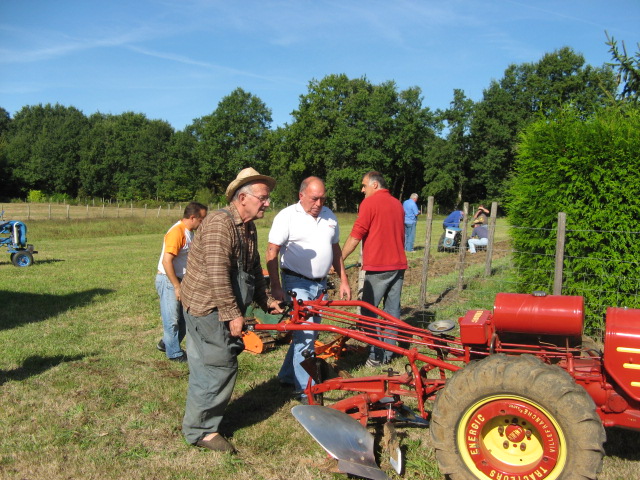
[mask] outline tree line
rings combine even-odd
[[[568,105],[585,118],[613,103],[620,80],[613,65],[590,66],[582,55],[566,47],[544,55],[538,62],[509,65],[502,78],[491,82],[477,103],[455,88],[449,108],[430,110],[419,87],[400,90],[392,80],[375,85],[366,78],[350,78],[341,73],[311,80],[288,124],[272,129],[271,110],[259,97],[238,88],[222,99],[211,114],[195,119],[192,124],[177,132],[166,121],[149,119],[142,113],[127,112],[117,115],[97,113],[87,116],[73,106],[43,105],[24,106],[13,118],[0,107],[0,199],[25,198],[33,191],[73,198],[99,197],[130,201],[154,199],[161,201],[217,201],[240,169],[249,166],[279,179],[273,198],[282,203],[296,201],[299,182],[311,173],[325,179],[330,203],[336,210],[354,210],[361,199],[359,185],[363,173],[375,169],[385,174],[392,194],[402,199],[415,191],[424,198],[432,195],[443,208],[455,208],[463,202],[503,201],[513,176],[519,136],[528,125],[554,115]]]

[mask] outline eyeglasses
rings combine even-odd
[[[248,192],[243,192],[245,193],[256,198],[262,203],[270,203],[271,199],[270,196],[257,196],[253,194]]]

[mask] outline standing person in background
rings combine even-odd
[[[201,223],[207,214],[207,206],[196,202],[191,202],[185,208],[183,218],[170,228],[164,237],[162,250],[157,267],[158,271],[155,282],[156,287],[160,300],[160,309],[163,326],[163,337],[157,344],[158,350],[164,352],[169,360],[179,362],[186,362],[187,358],[180,346],[181,342],[185,335],[185,323],[180,300],[180,285],[186,270],[188,254],[193,237],[193,232]]]
[[[417,218],[420,212],[417,206],[418,197],[418,193],[412,193],[409,198],[403,203],[405,232],[405,252],[414,252],[414,245],[417,221]]]
[[[280,211],[275,217],[270,231],[266,257],[271,285],[271,293],[276,300],[291,300],[285,292],[294,291],[297,299],[308,300],[318,298],[326,287],[327,275],[332,265],[335,271],[340,276],[340,298],[351,299],[351,293],[339,243],[339,231],[337,219],[331,210],[324,206],[325,198],[325,184],[320,178],[312,176],[302,181],[299,191],[299,202]],[[294,386],[295,390],[300,393],[300,401],[305,404],[309,401],[303,391],[307,386],[309,375],[300,364],[305,358],[303,353],[308,350],[313,351],[317,332],[313,331],[293,331],[292,341],[278,376],[281,384]],[[320,324],[321,317],[315,316],[309,320]],[[279,269],[282,273],[282,284],[279,277]]]
[[[343,247],[342,252],[343,259],[347,258],[361,241],[363,242],[363,264],[362,268],[365,272],[362,300],[377,307],[384,300],[383,311],[399,319],[401,311],[400,305],[404,273],[407,268],[407,262],[404,250],[404,212],[401,202],[391,195],[381,174],[375,171],[370,171],[362,179],[361,189],[365,197],[360,206],[358,216],[350,234]],[[375,367],[391,362],[393,352],[372,345],[366,365]],[[371,317],[377,317],[372,311],[362,308],[362,314]],[[397,343],[394,339],[384,339],[385,342],[393,345]]]
[[[480,216],[472,222],[473,228],[471,236],[468,241],[469,251],[470,254],[475,254],[477,246],[488,246],[488,227],[484,223],[484,217]]]
[[[189,368],[189,381],[183,425],[183,433],[188,443],[215,451],[234,452],[234,448],[218,431],[224,412],[233,392],[238,372],[237,356],[245,349],[241,337],[246,309],[254,301],[265,311],[283,312],[278,302],[267,294],[258,251],[257,230],[253,220],[262,218],[271,201],[269,195],[275,184],[275,179],[260,174],[252,168],[246,168],[227,186],[226,195],[229,204],[226,208],[210,213],[201,224],[193,241],[181,290],[182,301],[187,330],[187,348]]]

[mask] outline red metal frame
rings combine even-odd
[[[512,355],[531,354],[545,362],[555,364],[567,371],[592,396],[604,425],[640,429],[640,403],[616,384],[614,377],[606,372],[601,355],[571,345],[576,343],[573,337],[557,337],[555,343],[539,337],[547,332],[511,335],[496,328],[492,320],[492,313],[484,310],[472,310],[458,320],[465,329],[461,337],[435,333],[411,325],[361,301],[323,300],[319,299],[303,301],[294,299],[289,320],[276,324],[256,324],[253,329],[286,332],[300,330],[314,330],[320,332],[332,332],[350,339],[386,349],[406,358],[405,372],[394,372],[390,369],[386,374],[359,378],[331,378],[307,387],[309,402],[313,405],[315,397],[331,391],[354,392],[352,396],[336,402],[331,407],[347,413],[365,425],[368,419],[380,418],[393,419],[395,410],[391,407],[402,405],[401,397],[416,398],[420,417],[427,420],[430,414],[425,408],[425,401],[434,400],[436,392],[445,386],[447,372],[457,371],[470,361],[496,353]],[[583,314],[576,309],[576,297],[568,297],[567,308],[572,310],[568,313],[559,312],[560,318]],[[354,313],[357,307],[365,308],[380,317],[374,318]],[[315,323],[307,320],[316,315],[323,317],[323,323]],[[553,310],[558,311],[561,300],[552,298]],[[508,302],[517,301],[519,309],[523,298],[505,297]],[[500,305],[500,314],[504,324],[505,310],[505,305]],[[547,324],[552,324],[549,312],[545,312]],[[383,339],[394,339],[397,345],[386,343]],[[640,336],[633,340],[640,348]]]

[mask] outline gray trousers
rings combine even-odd
[[[200,439],[210,433],[217,432],[225,410],[233,392],[237,376],[238,368],[237,356],[245,348],[241,339],[230,335],[227,323],[219,321],[217,310],[204,317],[196,317],[184,311],[187,333],[186,345],[189,368],[189,377],[187,397],[183,425],[183,433],[188,443],[194,444]]]
[[[400,318],[401,309],[400,304],[405,270],[394,270],[392,271],[367,271],[365,274],[362,297],[362,300],[371,304],[376,307],[384,300],[384,306],[382,310],[396,318]],[[371,346],[369,358],[373,360],[380,361],[386,363],[390,362],[393,356],[393,352],[377,347]],[[397,335],[396,331],[378,328],[378,333],[390,335]],[[362,315],[373,317],[377,317],[374,313],[363,307]],[[384,342],[393,345],[397,344],[396,340],[387,338],[380,337]]]

